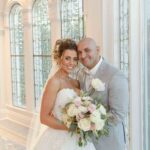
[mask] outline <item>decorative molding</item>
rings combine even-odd
[[[141,50],[142,50],[140,46],[142,41],[141,40],[141,29],[140,25],[141,23],[140,16],[141,12],[140,7],[140,0],[132,0],[134,1],[129,1],[129,6],[130,11],[129,18],[130,19],[129,22],[130,33],[129,37],[129,58],[130,62],[129,69],[129,84],[130,96],[129,109],[130,113],[129,118],[130,132],[129,130],[130,138],[130,150],[143,150],[143,133],[142,128],[143,128],[142,124],[143,120],[142,104],[143,102],[142,95],[141,91],[142,91],[141,87],[142,79],[143,81],[141,74],[142,69],[141,58]]]
[[[24,9],[22,10],[23,16],[23,23],[24,27],[31,27],[32,23],[32,9]]]
[[[4,33],[4,31],[5,30],[0,28],[0,36],[4,36],[5,31]]]
[[[4,13],[2,12],[0,12],[0,31],[4,30]]]
[[[21,123],[25,126],[29,127],[30,125],[31,120],[35,114],[24,109],[18,108],[13,106],[7,105],[6,108],[7,112],[6,110],[6,115],[4,116],[8,116],[6,117]]]
[[[8,0],[7,5],[6,3],[5,11],[10,12],[11,9],[14,4],[19,4],[23,7],[21,8],[25,8],[25,0]]]
[[[0,120],[4,118],[6,118],[7,115],[5,114],[7,114],[7,110],[5,108],[1,108],[0,113]]]
[[[48,9],[49,13],[48,11],[49,14],[50,22],[60,22],[60,1],[59,0],[55,0],[55,1],[50,0],[48,4]]]

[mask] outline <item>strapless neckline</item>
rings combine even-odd
[[[57,95],[58,95],[64,91],[68,90],[67,91],[69,90],[73,92],[77,95],[80,95],[74,90],[76,89],[70,88],[62,88],[62,89],[58,91]]]
[[[74,89],[68,88],[64,88],[62,89],[59,91],[58,91],[55,102],[53,110],[53,114],[58,120],[62,120],[62,110],[65,106],[67,103],[71,102],[74,98],[78,96],[78,95]]]

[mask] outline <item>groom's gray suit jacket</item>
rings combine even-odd
[[[102,97],[102,103],[108,107],[111,118],[108,125],[109,129],[109,134],[110,135],[101,137],[97,143],[94,139],[94,144],[96,148],[96,150],[124,150],[125,146],[126,139],[125,132],[124,120],[127,115],[128,109],[128,84],[127,80],[121,71],[109,64],[104,60],[103,59],[102,63],[98,69],[98,70],[93,78],[98,78],[105,83],[105,91],[91,93],[91,97],[100,96]],[[85,90],[85,82],[86,74],[83,68],[78,72],[77,79],[78,79],[80,83],[81,89]],[[92,90],[91,88],[89,92],[93,91]]]

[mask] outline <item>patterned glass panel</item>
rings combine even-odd
[[[48,0],[36,0],[33,7],[33,46],[34,52],[33,50],[34,64],[34,77],[35,99],[35,103],[37,107],[41,93],[42,90],[46,80],[47,80],[49,72],[50,72],[51,64],[51,51],[50,53],[51,48],[50,29],[50,23],[48,15]]]
[[[83,16],[83,6],[82,6],[83,4],[82,0],[61,0],[61,26],[62,38],[71,38],[78,41],[79,39],[83,38],[84,34]]]
[[[120,11],[119,16],[120,14],[119,22],[120,20],[120,69],[123,71],[127,78],[128,76],[129,61],[128,58],[129,42],[129,0],[119,0],[119,5]],[[129,149],[129,117],[128,115],[125,121],[126,127],[127,128],[125,128],[127,136],[126,150]]]
[[[24,67],[24,57],[23,40],[23,22],[21,6],[18,4],[17,4],[13,6],[10,13],[10,39],[11,57],[11,63],[12,81],[12,89],[13,105],[20,107],[24,107],[25,105],[25,84]]]
[[[129,6],[128,8],[129,3],[128,0],[120,0],[120,67],[123,72],[124,72],[127,77],[128,77],[128,65],[129,65],[128,61],[128,57],[129,41],[129,10],[128,12]]]

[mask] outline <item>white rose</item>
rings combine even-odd
[[[106,115],[106,110],[104,106],[102,104],[99,109],[102,114],[105,115]]]
[[[84,100],[83,105],[87,107],[88,106],[92,104],[91,101],[87,101],[89,100],[85,101]]]
[[[78,114],[78,110],[76,106],[74,105],[76,104],[70,104],[68,109],[67,112],[68,116],[73,117],[77,115]]]
[[[96,106],[94,104],[90,104],[88,107],[88,110],[92,113],[96,110]]]
[[[101,119],[95,123],[95,129],[98,130],[102,130],[105,124],[105,120]]]
[[[92,87],[97,91],[104,91],[105,89],[105,83],[103,83],[100,79],[96,78],[97,79],[93,79],[91,83]]]
[[[88,108],[81,105],[81,106],[78,107],[78,112],[80,113],[84,113],[88,112]]]
[[[89,131],[91,127],[91,123],[89,118],[85,118],[81,119],[78,123],[78,127],[84,131]]]
[[[93,99],[89,96],[85,96],[81,98],[83,99],[81,100],[89,101],[93,101]]]
[[[99,121],[100,121],[101,117],[100,118],[101,115],[99,111],[100,110],[95,110],[95,112],[94,110],[90,116],[90,118],[91,122],[95,123]]]
[[[80,97],[76,97],[74,100],[74,102],[77,107],[81,106],[82,102],[81,103],[81,98]]]
[[[69,116],[67,114],[63,114],[62,117],[62,119],[65,125],[69,128],[71,124],[71,120]]]

